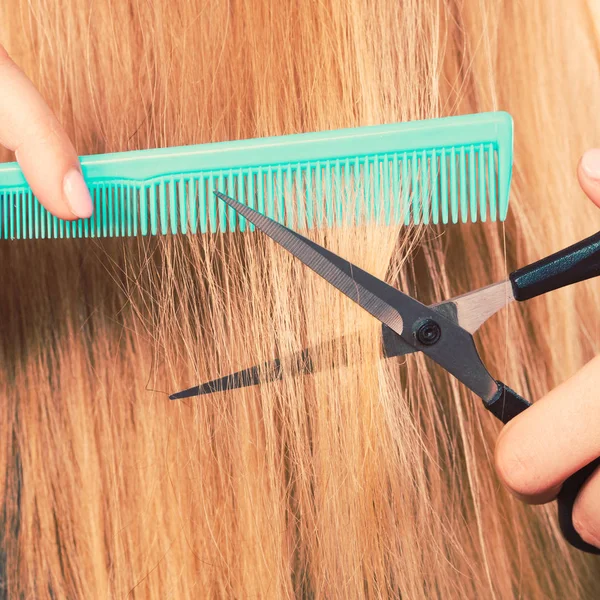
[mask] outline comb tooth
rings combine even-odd
[[[496,156],[497,160],[496,169],[496,177],[498,197],[497,198],[497,206],[498,218],[502,221],[506,219],[509,203],[509,194],[512,170],[513,154],[513,128],[511,116],[504,114],[502,116],[502,124],[496,128],[497,135]]]
[[[131,214],[133,234],[134,236],[137,235],[138,230],[139,218],[139,198],[140,190],[139,186],[134,186],[131,190],[131,198],[132,202],[131,209]]]
[[[132,235],[132,217],[131,186],[124,183],[122,187],[123,217],[122,230],[123,235],[128,237]]]
[[[158,224],[160,219],[160,228],[162,233],[165,233],[165,223],[167,219],[167,200],[158,183],[154,182],[149,184],[148,192],[150,196],[148,200],[148,216],[150,220],[150,234],[155,236],[158,232]],[[158,198],[157,195],[157,190],[161,190],[158,193]]]
[[[239,169],[236,176],[237,182],[237,192],[238,194],[237,199],[241,204],[246,204],[246,177],[244,173],[243,169]],[[244,232],[246,229],[246,220],[240,215],[236,213],[235,215],[237,219],[238,227],[240,232]]]
[[[27,239],[27,223],[28,219],[27,210],[27,191],[24,189],[19,192],[19,198],[20,214],[18,218],[20,222],[18,234],[20,239]]]
[[[256,188],[255,173],[251,168],[248,172],[248,197],[247,195],[248,205],[252,208],[254,208],[256,204],[255,201]],[[250,222],[247,226],[251,232],[255,230],[255,226]]]
[[[115,185],[111,185],[109,189],[109,193],[112,198],[112,209],[109,214],[111,223],[112,233],[111,237],[118,237],[119,229],[119,202],[118,187]]]
[[[125,206],[124,189],[122,183],[115,184],[116,203],[115,210],[116,218],[115,235],[120,237],[125,235]]]
[[[314,225],[314,200],[313,183],[313,179],[312,175],[313,167],[307,162],[306,171],[306,208],[307,206],[306,215],[306,226],[311,229]]]
[[[277,171],[274,174],[274,178],[276,198],[274,200],[274,217],[279,223],[285,224],[285,203],[284,192],[283,171],[281,165],[277,167]]]
[[[122,219],[121,228],[122,236],[131,236],[130,223],[131,205],[129,192],[130,186],[122,182],[121,187],[122,209]]]
[[[20,240],[21,234],[21,211],[22,213],[21,204],[21,191],[15,191],[15,238]]]
[[[437,225],[439,220],[439,208],[438,185],[438,169],[437,154],[435,149],[432,149],[430,168],[431,206],[431,210],[432,222]]]
[[[371,169],[371,162],[368,156],[365,156],[364,163],[365,206],[364,215],[367,221],[370,221],[373,215],[373,194],[372,190]]]
[[[104,226],[103,214],[102,207],[102,202],[103,188],[102,183],[97,189],[97,208],[96,231],[96,237],[102,237],[102,230]]]
[[[102,210],[101,223],[102,227],[101,232],[103,237],[107,237],[108,231],[108,212],[107,193],[106,184],[102,184],[101,189],[101,204]]]
[[[33,209],[31,199],[31,194],[30,190],[25,190],[23,193],[23,239],[32,239],[33,235]]]
[[[18,192],[18,200],[17,207],[18,205],[17,216],[17,232],[16,230],[17,239],[21,239],[26,238],[26,212],[25,191],[23,190]]]
[[[40,235],[40,224],[41,220],[40,213],[40,205],[37,201],[33,202],[34,212],[34,233],[35,239],[39,239]],[[33,193],[30,191],[30,193],[33,198]],[[34,198],[31,199],[34,200]]]
[[[339,158],[337,158],[333,168],[333,201],[336,203],[333,211],[333,222],[341,224],[342,222],[342,196],[341,192],[342,186],[342,165]]]
[[[400,218],[400,213],[401,209],[400,204],[399,189],[400,189],[398,157],[398,153],[394,152],[392,159],[392,188],[393,210],[393,221],[392,221],[394,225],[398,223]]]
[[[268,166],[266,175],[267,181],[267,200],[266,213],[270,218],[274,219],[275,217],[274,211],[275,211],[274,195],[273,184],[273,170],[271,166]]]
[[[264,196],[264,176],[262,167],[259,167],[257,171],[256,189],[257,193],[257,211],[263,215],[265,211]]]
[[[302,167],[300,163],[297,163],[295,175],[290,172],[290,177],[292,177],[295,189],[294,193],[295,193],[297,212],[297,228],[300,229],[304,226],[303,219],[303,211],[305,214],[305,204],[304,199],[302,193]]]
[[[199,181],[199,200],[200,222],[200,227],[201,233],[206,233],[208,230],[208,220],[207,193],[207,178],[204,176],[202,176]],[[211,196],[213,196],[211,191]]]
[[[219,202],[218,206],[219,228],[222,233],[226,231],[227,222],[226,220],[227,216],[226,214],[229,207],[223,202]],[[225,183],[224,174],[220,170],[218,178],[218,189],[221,191],[225,191]]]
[[[330,227],[333,225],[333,208],[332,185],[332,177],[331,179],[332,168],[331,161],[326,159],[324,168],[325,178],[325,210],[327,226]]]
[[[177,205],[178,207],[177,198],[177,190],[175,180],[174,178],[171,178],[167,184],[166,181],[167,195],[169,200],[170,214],[170,228],[173,235],[178,232]]]
[[[193,186],[193,176],[188,179],[182,177],[180,185],[182,186],[181,191],[182,200],[180,198],[180,224],[181,232],[185,234],[191,231],[191,222],[190,213],[194,197],[192,196]]]
[[[409,181],[409,157],[407,152],[404,151],[402,161],[402,214],[405,226],[410,223],[410,210],[409,203],[411,188]]]
[[[106,219],[106,227],[105,232],[107,232],[109,237],[113,238],[114,234],[114,218],[113,220],[114,213],[113,190],[109,184],[105,184],[104,188],[105,192],[104,201],[105,199]]]
[[[447,159],[446,149],[442,148],[440,160],[440,175],[441,197],[442,195],[441,201],[442,223],[447,225],[448,221],[448,194]]]
[[[139,196],[139,226],[140,232],[142,236],[146,236],[148,233],[149,220],[148,219],[148,198],[149,192],[147,184],[143,184],[140,189]]]
[[[28,239],[32,239],[34,235],[33,219],[34,219],[33,201],[32,194],[31,190],[27,190],[27,213],[28,217],[27,221],[28,229]]]
[[[379,226],[380,222],[381,205],[380,192],[379,178],[380,172],[380,163],[379,158],[376,154],[373,158],[373,215],[376,222]]]
[[[469,188],[470,210],[471,222],[475,222],[477,219],[477,199],[476,176],[476,157],[474,145],[471,145],[469,149]]]
[[[14,200],[13,198],[14,192],[10,191],[8,195],[8,213],[9,235],[9,239],[12,240],[14,239],[14,221],[13,214]]]
[[[422,202],[421,200],[422,221],[425,225],[429,224],[430,214],[429,180],[428,159],[426,150],[422,151],[421,164],[421,194]]]
[[[412,164],[412,219],[414,224],[420,224],[420,216],[421,200],[420,196],[421,192],[419,184],[419,172],[420,170],[419,159],[416,151],[413,151],[411,160]]]
[[[494,148],[493,144],[490,144],[488,151],[488,173],[489,207],[490,221],[495,222],[497,218],[496,189],[495,163]]]
[[[323,206],[322,183],[322,171],[321,162],[317,161],[315,169],[315,195],[316,209],[317,227],[321,226],[323,222]]]
[[[468,216],[468,196],[466,188],[466,163],[465,150],[464,146],[461,146],[460,151],[459,161],[460,183],[460,215],[462,223],[466,223]]]
[[[486,197],[486,187],[485,160],[485,154],[484,145],[480,143],[478,154],[479,170],[479,200],[481,220],[485,222],[485,207],[487,198]]]
[[[227,231],[227,220],[229,217],[229,211],[232,209],[223,202],[219,202],[219,228],[222,234]],[[231,185],[229,181],[229,178],[222,170],[219,174],[219,189],[228,191],[231,190]]]
[[[391,206],[390,202],[391,184],[390,174],[391,168],[391,158],[385,153],[382,160],[382,178],[383,190],[382,188],[383,196],[383,210],[385,218],[385,225],[389,227],[390,221],[390,216]]]
[[[361,207],[363,204],[361,200],[363,196],[363,187],[361,177],[361,166],[359,158],[357,156],[354,162],[353,179],[353,185],[351,191],[353,195],[352,200],[354,204],[355,224],[359,225],[361,217]]]
[[[376,222],[381,223],[383,219],[383,224],[389,225],[390,215],[389,178],[390,180],[390,160],[386,152],[379,157],[379,165],[377,171],[377,178],[379,182],[377,195],[379,196],[379,216]]]
[[[456,169],[456,151],[455,147],[451,147],[450,164],[450,189],[451,217],[454,224],[458,222],[458,208],[457,187],[458,183]]]
[[[158,205],[160,208],[160,230],[162,235],[166,235],[168,233],[172,219],[173,204],[173,200],[170,183],[164,179],[162,179],[158,187],[157,196]],[[164,219],[162,219],[163,212],[164,210]]]
[[[294,189],[292,179],[292,165],[288,165],[284,174],[282,171],[282,185],[285,190],[280,206],[286,219],[280,221],[285,225],[291,229],[295,229],[294,224],[296,217],[296,213],[292,210],[286,210],[285,206],[293,206],[294,199],[293,192]]]
[[[217,229],[217,211],[216,198],[212,192],[215,188],[214,174],[210,173],[208,179],[209,186],[208,188],[207,199],[209,203],[209,225],[211,233],[215,233]]]
[[[232,191],[232,193],[236,194],[236,199],[239,195],[239,191],[235,191],[239,186],[239,182],[236,182],[233,172],[231,168],[227,177],[227,188]],[[236,213],[237,212],[230,208],[228,209],[229,223],[229,231],[234,232],[236,229],[236,225],[237,221],[236,217]]]
[[[190,230],[192,234],[197,234],[197,195],[198,191],[197,180],[195,177],[191,177],[189,184],[189,224]]]
[[[45,235],[45,231],[46,219],[45,212],[42,206],[36,198],[35,199],[36,201],[38,225],[36,239],[44,239]]]
[[[31,237],[29,234],[30,224],[32,216],[29,207],[29,191],[25,189],[21,193],[21,209],[22,213],[21,220],[21,239],[27,240]]]

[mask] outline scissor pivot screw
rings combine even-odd
[[[441,329],[438,323],[431,319],[426,319],[419,324],[418,325],[415,334],[417,340],[423,345],[430,346],[438,342],[441,336]]]

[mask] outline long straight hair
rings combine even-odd
[[[422,356],[382,360],[378,324],[258,233],[218,234],[147,239],[33,241],[1,244],[0,392],[5,414],[0,431],[0,493],[3,499],[0,574],[5,598],[597,598],[600,594],[599,562],[569,549],[558,531],[553,507],[524,507],[502,488],[493,468],[493,448],[500,426],[459,383]],[[156,0],[1,0],[0,39],[44,94],[83,154],[320,130],[499,109],[511,111],[516,123],[515,165],[509,221],[438,227],[360,226],[310,230],[307,235],[427,303],[502,279],[509,271],[595,232],[598,217],[575,184],[577,156],[599,139],[600,60],[593,2],[552,0],[386,0],[382,1]],[[534,400],[571,374],[598,350],[598,286],[590,282],[515,306],[494,318],[478,335],[479,346],[491,372]],[[348,333],[347,341],[314,357],[318,373],[182,402],[169,402],[167,393]]]

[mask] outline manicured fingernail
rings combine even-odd
[[[66,174],[63,181],[63,188],[67,202],[72,213],[77,217],[84,219],[89,218],[93,212],[92,200],[88,188],[80,171],[75,168],[71,168]]]
[[[581,160],[581,165],[582,169],[587,176],[595,181],[600,182],[600,149],[589,149],[583,156]]]

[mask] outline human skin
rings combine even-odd
[[[496,451],[496,466],[503,483],[522,501],[532,504],[542,504],[552,501],[560,491],[562,484],[568,477],[600,456],[600,356],[597,356],[569,379],[550,392],[504,427],[497,442]],[[600,548],[600,470],[597,469],[586,482],[578,494],[573,511],[573,524],[583,540]],[[600,149],[593,149],[586,152],[579,163],[577,171],[580,184],[587,196],[600,208]]]
[[[505,426],[498,439],[496,450],[496,464],[499,475],[509,489],[523,501],[535,504],[548,502],[554,499],[565,479],[600,455],[600,402],[597,391],[600,387],[600,356],[586,365],[580,371]],[[92,213],[92,202],[82,176],[76,151],[64,130],[33,84],[10,58],[0,44],[0,144],[13,151],[34,193],[51,213],[63,219],[89,218]],[[587,543],[600,546],[600,472],[595,472],[584,485],[575,503],[573,517],[576,529]],[[589,150],[578,165],[578,176],[582,188],[592,201],[600,207],[600,150]]]
[[[62,219],[70,220],[90,217],[92,213],[92,201],[82,175],[76,151],[60,123],[33,84],[8,55],[5,49],[0,44],[0,144],[14,152],[26,178],[38,199],[53,214]]]

